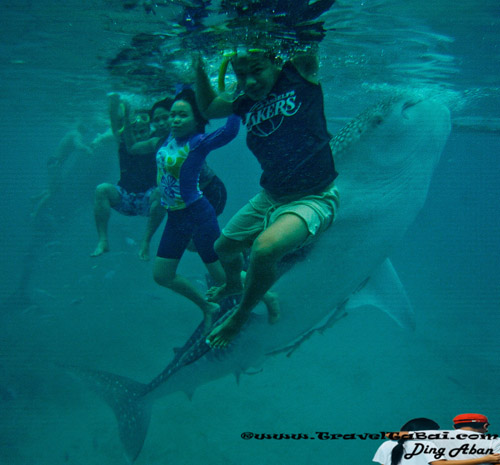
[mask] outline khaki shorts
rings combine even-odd
[[[232,217],[221,233],[226,237],[236,241],[252,243],[259,234],[273,224],[280,215],[291,213],[296,215],[303,219],[309,231],[309,235],[302,246],[306,245],[327,229],[334,222],[339,205],[339,191],[333,183],[320,194],[310,195],[289,202],[276,200],[269,196],[266,191],[262,191],[254,197]]]

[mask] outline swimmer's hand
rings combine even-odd
[[[201,72],[205,72],[205,62],[201,54],[199,53],[193,53],[191,56],[192,69],[196,72],[194,73]]]

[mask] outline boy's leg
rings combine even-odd
[[[215,286],[207,291],[207,300],[213,302],[217,302],[228,296],[239,294],[243,291],[243,285],[241,279],[241,273],[243,269],[243,259],[242,252],[249,247],[245,243],[228,238],[222,234],[215,244],[215,250],[219,258],[226,277],[226,282],[219,286]]]
[[[232,217],[215,243],[215,250],[220,260],[226,274],[226,283],[221,286],[211,288],[207,293],[208,300],[216,302],[228,296],[241,293],[243,288],[241,277],[244,263],[242,254],[246,250],[251,248],[253,241],[262,231],[264,227],[265,217],[267,211],[272,205],[268,200],[266,196],[261,192],[253,198]]]
[[[277,277],[277,264],[281,257],[302,245],[309,235],[308,227],[304,220],[294,213],[286,213],[279,216],[276,221],[258,236],[253,245],[250,259],[250,263],[245,282],[243,296],[240,304],[233,315],[211,332],[207,339],[213,347],[225,347],[234,338],[248,318],[252,310],[276,281]]]
[[[268,320],[269,324],[274,324],[279,320],[280,316],[280,312],[279,299],[276,293],[269,290],[264,295],[262,298],[262,302],[263,302],[267,310],[268,314]],[[241,274],[242,282],[245,282],[246,277],[246,273],[244,270]]]

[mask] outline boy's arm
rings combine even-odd
[[[196,96],[198,106],[204,117],[208,119],[229,117],[233,113],[232,106],[232,102],[224,99],[216,93],[212,86],[205,70],[203,62],[201,58],[197,57],[194,61],[195,76],[196,84]]]
[[[319,59],[317,55],[313,53],[304,53],[306,52],[295,55],[291,60],[292,64],[294,65],[303,78],[310,82],[314,84],[318,84]]]

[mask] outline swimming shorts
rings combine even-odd
[[[307,226],[310,235],[301,246],[302,247],[310,243],[333,223],[339,206],[339,191],[332,183],[326,190],[318,194],[309,195],[288,202],[275,200],[264,190],[259,193],[234,215],[221,233],[228,238],[236,241],[252,243],[258,235],[274,223],[279,216],[288,213],[294,214],[303,219]]]
[[[143,193],[129,193],[120,186],[116,185],[114,187],[116,188],[120,196],[120,202],[111,208],[124,215],[131,216],[149,216],[150,212],[150,200],[151,196],[156,189],[156,187],[152,187]]]
[[[158,249],[157,256],[161,258],[172,259],[180,259],[186,249],[189,242],[192,238],[197,251],[204,263],[209,264],[219,260],[214,248],[214,244],[216,240],[220,235],[220,230],[213,207],[205,197],[202,197],[183,209],[169,211],[166,225]]]

